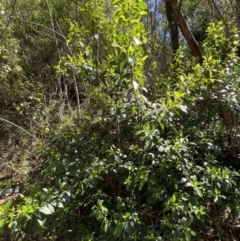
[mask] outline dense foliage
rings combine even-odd
[[[193,1],[186,1],[183,11],[194,29],[204,33],[204,38],[199,41],[202,60],[191,56],[188,46],[180,37],[180,45],[173,55],[169,44],[171,40],[165,30],[167,23],[166,17],[157,27],[156,19],[163,16],[163,1],[158,1],[158,12],[153,13],[155,5],[150,1],[120,0],[108,1],[104,0],[74,1],[22,1],[2,4],[1,8],[7,12],[6,19],[0,18],[1,58],[0,120],[3,124],[0,131],[4,138],[1,157],[3,170],[9,172],[8,180],[1,181],[2,196],[4,200],[0,206],[0,227],[3,233],[11,236],[12,240],[107,240],[192,240],[196,237],[206,236],[213,229],[219,239],[225,230],[233,236],[233,222],[238,216],[240,205],[239,171],[240,167],[240,109],[239,105],[240,91],[239,42],[238,23],[232,21],[231,5],[225,5],[230,14],[221,14],[222,0],[216,6],[219,12],[213,11],[211,23],[208,14],[196,25],[198,12],[208,8],[204,4],[194,8]],[[17,198],[10,198],[13,193]]]

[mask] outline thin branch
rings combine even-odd
[[[50,35],[46,33],[43,33],[43,35],[50,39],[55,40],[55,37],[53,37]],[[41,31],[38,30],[31,26],[29,26],[32,30],[39,34],[41,34]],[[62,43],[67,47],[68,47],[66,41],[64,40],[59,39],[58,41]],[[46,25],[45,28],[47,28]],[[32,24],[34,24],[33,22]],[[43,28],[43,25],[42,26]]]
[[[20,19],[20,21],[31,24],[45,28],[45,29],[50,31],[61,37],[66,41],[66,37],[60,33],[51,28],[48,27],[42,24],[33,22],[32,21],[28,21],[26,20]],[[40,32],[38,31],[33,28],[31,29],[33,29],[37,32]],[[50,39],[54,39],[53,37]]]
[[[58,28],[61,33],[62,34],[58,33],[67,43],[67,39],[62,30],[57,20],[56,19],[56,24]]]
[[[7,123],[16,127],[23,131],[33,138],[37,140],[37,138],[29,132],[20,126],[19,126],[15,124],[14,123],[2,118],[0,118],[0,121]]]

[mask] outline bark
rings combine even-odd
[[[240,0],[236,0],[236,19],[238,28],[240,31]]]
[[[175,20],[176,20],[179,27],[191,50],[193,56],[198,58],[201,64],[202,62],[202,55],[199,46],[190,29],[184,17],[180,7],[177,0],[166,0],[169,7],[171,7],[171,11],[173,12]]]
[[[81,112],[80,101],[78,87],[76,77],[74,73],[73,74],[73,82],[76,94],[77,102],[77,113],[78,121],[80,121],[80,110]]]
[[[174,53],[178,50],[179,46],[179,34],[178,25],[176,19],[174,15],[174,13],[168,0],[165,0],[165,2],[166,14],[169,26],[171,39],[172,46],[173,52]]]

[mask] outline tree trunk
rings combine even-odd
[[[236,0],[236,19],[238,28],[240,31],[240,0]]]
[[[201,64],[202,62],[202,55],[199,46],[190,29],[184,17],[180,7],[177,0],[166,0],[166,8],[168,5],[174,15],[175,21],[177,21],[177,23],[180,29],[190,48],[193,56],[198,58]],[[169,9],[168,11],[170,11]],[[168,16],[168,13],[167,14]]]
[[[178,25],[176,19],[174,15],[174,13],[168,0],[165,0],[165,4],[166,14],[169,26],[171,38],[171,40],[173,52],[174,53],[178,50],[179,46],[179,36]]]

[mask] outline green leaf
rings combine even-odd
[[[190,241],[191,240],[191,236],[189,231],[187,229],[185,232],[185,239],[186,241]]]
[[[48,215],[52,214],[51,210],[46,207],[42,207],[39,211],[47,215]]]
[[[139,88],[139,84],[135,81],[133,79],[133,86],[134,90],[137,90]]]
[[[104,178],[102,176],[98,175],[94,176],[99,180],[102,180],[103,182]]]
[[[8,210],[12,204],[12,201],[11,200],[7,202],[4,206],[5,211],[9,211]]]
[[[101,205],[100,204],[100,208],[103,214],[106,214],[108,211],[109,210],[105,207]]]
[[[184,82],[184,76],[183,75],[179,75],[181,76],[179,77],[182,82]]]
[[[47,206],[51,211],[53,214],[55,211],[54,207],[50,204],[47,204]]]
[[[188,113],[187,106],[183,105],[180,105],[180,108],[183,112]]]
[[[116,226],[116,228],[114,230],[113,234],[115,237],[119,234],[120,228],[120,226]]]
[[[143,87],[144,87],[145,82],[143,78],[138,78],[138,81],[142,88]]]
[[[52,205],[59,208],[63,208],[64,207],[62,202],[59,200],[55,200],[51,202],[51,206]]]
[[[128,212],[126,212],[123,216],[124,218],[128,218],[131,214]]]
[[[120,67],[120,72],[122,73],[124,68],[126,64],[126,61],[122,61],[124,62],[121,62]]]
[[[96,218],[98,220],[102,219],[104,217],[102,213],[98,208],[95,212]]]
[[[5,226],[6,220],[5,218],[1,219],[0,220],[0,230]]]
[[[135,106],[132,106],[132,114],[134,115],[135,114],[137,110],[137,106],[133,105]]]
[[[137,38],[134,36],[133,39],[136,46],[140,45],[141,43],[141,41]]]
[[[39,219],[37,220],[40,226],[43,227],[44,227],[44,225],[46,221],[46,219],[42,220]]]
[[[128,225],[127,225],[124,227],[126,234],[127,232],[129,236],[132,232],[132,228]]]
[[[143,9],[146,9],[147,7],[145,2],[141,0],[140,0],[137,2],[139,7]]]
[[[146,179],[142,179],[139,186],[139,191],[141,191],[146,181],[144,180]]]
[[[119,3],[123,1],[121,0],[115,0],[111,3],[114,5],[118,4]]]
[[[147,15],[147,12],[145,11],[140,11],[139,14],[142,15]]]
[[[202,197],[202,193],[200,189],[196,186],[194,188],[198,195],[198,196]]]
[[[109,228],[109,223],[107,222],[105,222],[104,227],[104,231],[107,232]]]
[[[176,201],[176,195],[174,193],[172,196],[172,202],[175,203]]]
[[[39,209],[41,210],[38,210],[46,215],[49,215],[53,213],[54,213],[54,208],[51,204],[47,204],[47,205]]]
[[[128,60],[128,61],[132,67],[134,66],[136,62],[134,58],[129,57]]]
[[[161,130],[164,131],[165,127],[163,123],[160,123]]]

